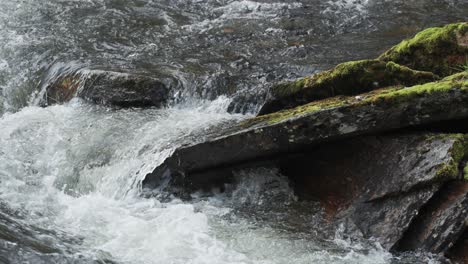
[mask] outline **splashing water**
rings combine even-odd
[[[247,217],[237,216],[236,209],[250,203],[259,208],[274,197],[280,204],[289,204],[295,200],[286,180],[275,173],[267,170],[243,173],[240,177],[246,178],[232,193],[232,199],[227,202],[225,195],[209,200],[200,200],[188,203],[177,200],[166,203],[138,197],[138,184],[143,176],[166,158],[176,146],[200,136],[206,128],[244,117],[220,113],[210,104],[195,109],[139,110],[112,110],[87,104],[75,99],[70,104],[45,108],[28,107],[15,114],[7,115],[1,119],[0,146],[0,179],[2,183],[0,201],[8,201],[8,210],[16,213],[15,219],[35,229],[51,230],[52,234],[30,234],[28,238],[42,246],[30,247],[18,243],[22,250],[35,250],[47,246],[63,256],[56,261],[63,264],[68,258],[77,261],[77,255],[85,259],[105,259],[125,263],[282,263],[290,261],[296,263],[306,263],[310,260],[344,262],[351,260],[357,263],[384,263],[391,256],[380,248],[370,252],[356,252],[352,245],[346,245],[342,254],[321,253],[324,249],[318,250],[313,239],[308,238],[293,239],[267,225],[261,226]],[[229,101],[215,102],[222,106]],[[272,189],[264,193],[265,185]],[[24,260],[37,261],[29,256]],[[43,253],[51,258],[55,254]],[[9,237],[1,237],[5,242]]]
[[[238,172],[237,183],[224,193],[196,196],[190,203],[175,199],[166,203],[153,198],[142,198],[140,194],[143,177],[157,166],[179,146],[203,140],[210,131],[249,117],[225,112],[234,101],[248,113],[255,113],[268,86],[277,81],[306,75],[341,61],[374,56],[380,52],[383,44],[393,44],[404,36],[428,25],[459,20],[467,13],[468,5],[462,1],[278,1],[215,0],[203,1],[129,0],[49,1],[11,0],[0,2],[0,130],[0,263],[315,263],[391,263],[436,260],[430,256],[414,254],[401,258],[393,256],[374,243],[350,238],[339,228],[332,239],[322,235],[317,227],[322,212],[317,204],[297,200],[286,179],[275,169],[260,169]],[[92,105],[77,99],[65,104],[41,108],[36,106],[43,86],[58,76],[81,69],[85,71],[91,66],[135,70],[149,75],[170,74],[182,84],[172,105],[165,109],[115,109]],[[253,104],[235,100],[247,94],[254,96]],[[418,27],[408,29],[409,23]]]

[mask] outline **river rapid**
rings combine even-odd
[[[386,251],[375,242],[349,236],[343,228],[337,227],[332,237],[323,235],[319,224],[323,213],[317,204],[298,200],[285,177],[274,169],[258,169],[238,172],[236,183],[229,187],[226,192],[194,193],[191,202],[145,195],[141,185],[142,180],[180,145],[200,141],[212,130],[249,117],[258,111],[271,84],[308,75],[344,61],[375,57],[385,49],[425,27],[463,20],[468,12],[468,2],[460,0],[350,0],[310,1],[183,0],[0,0],[0,263],[156,263],[161,264],[204,263],[440,263],[440,257],[417,252],[396,256]],[[118,109],[93,105],[76,98],[67,103],[43,108],[37,105],[49,78],[71,71],[96,67],[107,69],[121,69],[156,76],[169,75],[177,81],[171,102],[165,109]]]

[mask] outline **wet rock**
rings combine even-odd
[[[467,230],[468,210],[468,182],[460,181],[448,183],[436,193],[425,207],[421,209],[419,215],[412,224],[405,235],[395,247],[396,250],[405,251],[420,249],[431,252],[447,252],[463,234],[464,231]]]
[[[352,205],[352,212],[349,216],[344,213],[345,217],[352,219],[353,223],[357,225],[360,230],[366,238],[373,238],[389,251],[394,244],[398,242],[404,233],[418,214],[420,210],[434,194],[437,190],[438,186],[431,186],[405,194],[402,194],[371,202],[361,202]]]
[[[467,152],[467,138],[462,134],[424,134],[411,133],[361,137],[320,145],[310,152],[289,158],[283,157],[280,166],[284,174],[290,175],[297,184],[297,191],[304,199],[324,199],[332,194],[336,197],[340,192],[342,204],[358,197],[368,202],[381,200],[388,197],[410,192],[415,189],[425,187],[443,181],[461,178],[458,168]]]
[[[284,109],[288,109],[314,101],[339,95],[355,95],[388,86],[398,85],[409,86],[433,81],[439,78],[432,73],[428,72],[415,71],[392,62],[385,62],[377,60],[363,60],[343,63],[330,70],[318,73],[309,77],[290,82],[285,83],[272,87],[271,91],[272,99],[267,101],[260,111],[260,115],[270,113]]]
[[[97,103],[122,107],[141,107],[148,106],[161,107],[165,105],[169,97],[169,90],[168,85],[172,80],[169,78],[161,78],[159,79],[137,74],[125,73],[113,71],[91,70],[84,70],[67,74],[54,78],[46,87],[46,105],[66,102],[76,96]]]
[[[325,144],[294,157],[286,157],[278,163],[282,173],[290,178],[294,184],[297,194],[304,199],[313,199],[321,202],[328,213],[331,222],[345,223],[358,228],[360,234],[367,238],[373,238],[386,249],[398,251],[421,250],[437,253],[446,253],[458,240],[466,228],[468,183],[463,181],[462,169],[468,153],[468,136],[461,134],[425,134],[411,133],[360,137],[330,144]]]
[[[143,184],[149,188],[157,188],[186,199],[195,190],[232,181],[233,171],[254,167],[273,166],[280,168],[282,174],[290,178],[299,198],[319,201],[323,205],[326,218],[330,225],[344,224],[365,238],[373,238],[388,250],[423,250],[444,254],[450,251],[466,231],[467,189],[464,180],[464,169],[468,152],[468,137],[463,134],[430,134],[420,131],[407,134],[393,132],[398,129],[437,123],[439,127],[446,120],[454,122],[468,118],[468,72],[462,72],[437,81],[405,88],[398,86],[375,90],[356,96],[339,96],[309,103],[298,107],[252,118],[221,131],[206,142],[180,147],[160,166],[147,176]],[[375,137],[368,134],[380,134]]]
[[[315,102],[292,109],[261,116],[247,120],[233,127],[219,132],[218,136],[214,135],[211,140],[198,144],[181,147],[161,166],[146,177],[146,183],[156,185],[162,175],[179,175],[183,178],[191,174],[217,167],[223,167],[252,160],[267,159],[289,152],[295,151],[325,142],[360,135],[392,130],[410,126],[426,124],[437,121],[458,119],[468,117],[468,73],[463,73],[440,81],[419,85],[408,88],[389,88],[375,91],[356,97],[337,97]]]
[[[183,175],[179,174],[175,183],[179,189],[188,187],[192,191],[231,182],[233,171],[249,168],[268,167],[278,167],[283,175],[288,177],[300,199],[318,201],[324,207],[326,222],[330,226],[337,226],[344,223],[347,229],[352,230],[365,238],[373,238],[388,250],[402,251],[409,250],[424,250],[436,253],[445,253],[453,247],[466,229],[467,189],[461,172],[468,153],[468,136],[461,134],[424,134],[412,132],[406,133],[358,137],[336,142],[323,144],[294,152],[288,152],[267,161],[252,160],[231,166],[216,167]]]
[[[467,64],[468,48],[468,23],[464,22],[462,23],[450,24],[443,27],[436,27],[427,29],[417,34],[412,38],[404,41],[385,52],[378,58],[384,61],[392,61],[409,67],[413,69],[433,72],[441,76],[446,76],[465,69]]]
[[[260,102],[264,101],[265,97],[264,95],[255,93],[254,93],[243,92],[234,96],[233,97],[232,101],[229,105],[227,111],[230,113],[242,113],[240,114],[254,113],[258,112],[258,102]]]

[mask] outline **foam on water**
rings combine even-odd
[[[228,203],[226,194],[192,203],[183,202],[176,199],[165,204],[155,199],[139,198],[139,185],[144,175],[165,159],[176,146],[201,137],[205,128],[244,117],[225,114],[218,109],[228,101],[221,100],[213,104],[198,104],[199,108],[178,108],[162,110],[114,110],[88,105],[76,99],[70,104],[45,108],[28,107],[15,114],[7,114],[0,119],[0,200],[7,202],[10,209],[19,212],[24,221],[36,227],[55,231],[55,235],[40,236],[35,238],[60,250],[67,240],[68,254],[84,256],[88,259],[109,259],[124,263],[301,263],[332,261],[336,263],[385,263],[389,256],[385,251],[376,249],[368,252],[357,252],[350,244],[342,247],[342,253],[331,253],[324,249],[318,250],[313,237],[296,239],[268,225],[259,226],[256,221],[244,216],[237,216],[236,209],[248,205],[263,206],[273,200],[286,205],[295,201],[292,190],[288,187],[287,180],[274,171],[264,170],[240,173],[241,183],[232,192]]]
[[[186,26],[184,28],[191,31],[205,32],[216,27],[220,27],[226,25],[228,21],[243,20],[244,22],[248,20],[257,20],[262,19],[277,20],[281,17],[281,14],[288,10],[302,7],[302,4],[297,2],[291,3],[283,3],[279,2],[267,3],[263,3],[246,0],[237,1],[227,2],[226,5],[214,8],[212,11],[215,16],[213,19],[206,19],[200,22]]]
[[[218,263],[232,258],[226,250],[207,234],[208,226],[206,216],[194,211],[192,205],[175,202],[162,205],[157,201],[137,198],[140,183],[143,176],[164,160],[178,144],[185,142],[195,133],[200,137],[202,131],[212,125],[240,117],[219,113],[209,108],[187,109],[131,111],[127,110],[116,111],[90,106],[77,100],[68,105],[45,108],[28,107],[15,114],[7,114],[0,121],[0,177],[1,183],[0,200],[7,201],[10,208],[22,212],[28,221],[39,227],[54,230],[61,230],[70,236],[79,238],[83,241],[78,247],[81,253],[99,258],[99,252],[108,252],[113,258],[134,263],[186,263],[186,259],[193,259],[195,263],[207,263],[197,261],[198,256],[207,256]],[[200,243],[207,243],[206,248],[195,246]],[[159,255],[158,262],[153,261],[154,254]]]
[[[371,241],[356,241],[339,230],[333,239],[322,237],[315,226],[321,214],[318,205],[298,202],[286,179],[274,168],[239,172],[237,183],[226,192],[207,197],[201,194],[188,203],[174,198],[170,203],[140,196],[142,178],[161,163],[180,145],[201,141],[214,129],[247,117],[227,114],[226,110],[235,95],[256,94],[277,81],[307,75],[320,66],[369,55],[369,49],[375,53],[382,48],[382,36],[363,45],[355,38],[371,37],[376,30],[388,30],[386,21],[401,21],[395,18],[406,6],[421,8],[430,2],[430,11],[440,9],[450,17],[436,16],[442,22],[455,20],[465,15],[462,1],[450,1],[439,4],[428,1],[399,1],[388,10],[388,1],[317,1],[272,1],[226,0],[193,1],[177,0],[84,0],[66,1],[9,0],[0,2],[0,140],[0,261],[15,263],[90,263],[94,261],[124,263],[388,263],[400,261]],[[169,109],[113,109],[88,104],[76,99],[69,103],[43,108],[36,107],[47,84],[61,75],[78,71],[85,73],[89,65],[137,71],[156,76],[161,73],[171,75],[182,85]],[[430,15],[425,12],[414,12],[402,24],[419,23]],[[256,99],[249,111],[254,113],[262,99]],[[427,261],[427,255],[413,255],[413,259]],[[348,39],[346,50],[340,42]],[[332,39],[348,32],[343,39]],[[390,38],[385,43],[390,44],[396,41]]]

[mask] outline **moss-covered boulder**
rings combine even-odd
[[[433,72],[441,76],[446,76],[461,70],[460,68],[465,67],[468,63],[468,22],[452,24],[440,27],[429,28],[420,32],[410,39],[404,41],[385,52],[378,58],[384,61],[392,61],[409,67],[413,69]]]
[[[416,71],[392,62],[385,62],[377,60],[362,60],[343,63],[330,70],[318,73],[314,75],[296,81],[284,83],[272,87],[271,91],[272,99],[267,101],[260,111],[260,115],[294,107],[318,100],[339,95],[355,95],[373,90],[379,88],[396,85],[409,86],[434,81],[439,77],[429,72]]]
[[[167,80],[163,78],[155,78],[137,74],[103,70],[81,70],[76,72],[69,72],[65,74],[57,76],[48,81],[46,85],[44,105],[48,105],[67,102],[74,97],[79,97],[95,103],[124,107],[141,107],[148,106],[161,107],[167,102],[170,92],[168,87],[171,80]]]
[[[420,125],[445,120],[468,118],[468,72],[438,81],[406,88],[396,87],[377,90],[358,96],[347,97],[343,96],[331,98],[306,104],[295,108],[253,118],[221,131],[210,140],[197,144],[180,148],[162,165],[152,173],[147,176],[146,183],[157,185],[162,175],[187,175],[216,167],[222,167],[245,162],[252,160],[268,159],[276,155],[293,151],[328,141],[359,135],[385,131],[416,125]],[[447,166],[445,170],[450,171],[454,166]],[[184,182],[189,178],[183,176]]]
[[[449,91],[463,91],[464,94],[468,88],[468,72],[467,71],[449,76],[439,81],[427,83],[410,87],[388,87],[376,90],[353,97],[337,96],[318,101],[313,102],[290,109],[279,111],[265,115],[261,115],[244,122],[245,126],[272,124],[285,121],[291,118],[295,118],[314,113],[320,112],[328,109],[341,108],[355,107],[378,103],[387,102],[392,106],[393,104],[398,105],[398,101],[404,101],[427,95],[440,96],[440,104],[444,101]],[[391,108],[387,111],[381,110],[388,113],[392,112]],[[465,106],[461,106],[460,110],[465,109]],[[455,110],[451,105],[449,110]],[[430,106],[426,106],[428,110],[430,110]],[[434,103],[439,104],[437,100]]]

